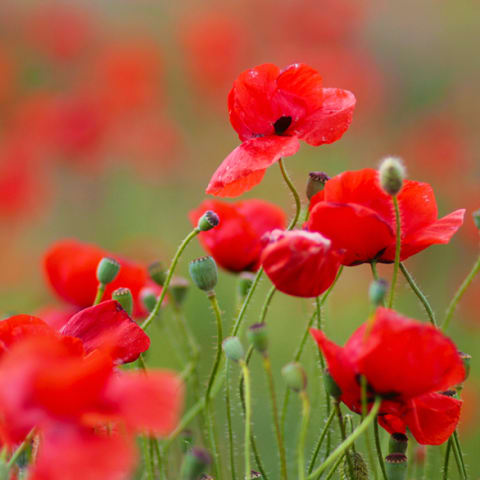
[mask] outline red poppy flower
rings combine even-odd
[[[91,306],[95,297],[98,284],[96,277],[96,271],[99,261],[104,257],[111,257],[116,259],[121,265],[119,273],[115,280],[107,286],[104,298],[109,298],[114,290],[121,287],[129,288],[135,300],[137,300],[139,292],[146,283],[148,278],[146,270],[143,266],[118,257],[94,245],[84,243],[74,240],[62,240],[52,245],[44,256],[44,269],[48,282],[55,293],[61,298],[71,304],[83,308]]]
[[[265,248],[262,254],[261,261],[267,275],[278,290],[290,295],[302,297],[316,297],[326,290],[335,280],[341,261],[341,254],[331,248],[331,242],[320,234],[303,231],[287,231],[275,230],[270,235],[270,243]]]
[[[208,210],[216,211],[220,219],[220,223],[216,228],[209,231],[200,233],[199,237],[200,241],[207,252],[212,255],[220,266],[232,272],[255,271],[259,268],[261,252],[263,245],[261,240],[264,234],[275,229],[284,229],[286,224],[286,217],[284,212],[277,206],[261,200],[252,199],[231,204],[215,200],[206,200],[196,209],[191,211],[189,215],[192,225],[196,226],[199,218]]]
[[[242,73],[236,80],[228,98],[230,121],[243,143],[226,158],[214,174],[207,188],[207,193],[219,196],[237,196],[250,189],[261,181],[267,168],[282,157],[295,154],[299,147],[299,139],[308,143],[315,146],[334,142],[342,136],[351,123],[355,101],[354,95],[346,90],[331,88],[323,88],[321,75],[312,68],[304,64],[293,64],[281,71],[278,67],[272,64],[263,64]]]
[[[392,198],[384,192],[380,185],[377,171],[373,169],[364,169],[359,171],[348,171],[334,177],[327,181],[325,189],[314,196],[310,204],[310,216],[306,226],[311,231],[319,232],[331,240],[334,247],[346,251],[342,264],[347,265],[354,265],[375,260],[379,262],[389,263],[394,261],[396,244],[394,211]],[[434,244],[446,244],[463,223],[464,209],[457,210],[438,220],[437,206],[432,188],[429,184],[406,180],[398,196],[401,219],[401,231],[402,241],[400,257],[402,261],[409,257]]]
[[[328,340],[321,331],[312,329],[311,333],[325,356],[330,373],[341,390],[340,400],[357,413],[361,411],[361,392],[359,379],[362,374],[367,378],[369,402],[373,400],[372,394],[380,395],[383,399],[380,409],[379,423],[391,433],[403,432],[407,426],[419,443],[433,445],[443,443],[455,430],[460,415],[461,401],[439,393],[463,381],[465,377],[465,370],[461,359],[453,342],[434,327],[404,317],[389,309],[379,308],[371,322],[366,323],[356,330],[343,348]]]

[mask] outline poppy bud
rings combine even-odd
[[[161,262],[157,261],[149,265],[148,270],[149,275],[152,280],[158,285],[163,287],[167,275],[163,265]]]
[[[191,449],[193,445],[193,433],[192,431],[187,429],[182,431],[179,436],[180,444],[181,449],[183,453],[186,453],[191,450]]]
[[[326,173],[322,172],[310,172],[309,177],[307,183],[306,191],[306,195],[309,201],[317,193],[324,189],[326,183],[330,178]]]
[[[341,478],[355,480],[368,480],[369,478],[368,467],[363,457],[360,453],[356,452],[347,452],[348,460],[346,456],[341,467]],[[349,462],[352,467],[352,476],[350,475],[350,471]]]
[[[184,302],[188,291],[189,283],[185,278],[181,277],[174,277],[170,283],[169,292],[174,301],[176,305],[181,306]]]
[[[473,219],[476,226],[480,231],[480,209],[473,213]]]
[[[102,285],[106,285],[112,282],[116,278],[118,274],[120,269],[120,265],[115,259],[107,257],[103,257],[98,264],[96,274],[98,282],[102,284]]]
[[[117,301],[129,316],[131,316],[133,311],[133,298],[130,289],[126,288],[117,288],[112,294],[112,299]]]
[[[249,272],[242,272],[238,277],[238,281],[237,285],[238,293],[241,299],[244,299],[247,295],[252,285],[255,276],[253,273]]]
[[[288,387],[297,392],[304,391],[307,385],[307,377],[305,372],[301,364],[296,362],[293,362],[286,365],[282,368],[282,374]]]
[[[407,458],[404,454],[400,453],[395,453],[388,455],[385,459],[385,468],[387,475],[388,480],[405,480],[407,472]]]
[[[386,294],[388,290],[388,282],[385,280],[380,278],[380,279],[372,281],[369,288],[369,296],[371,303],[376,307],[384,305],[384,299]]]
[[[389,453],[391,454],[396,453],[400,453],[405,454],[408,444],[408,438],[405,434],[401,433],[394,433],[390,436],[389,443]]]
[[[267,351],[268,345],[268,341],[267,328],[265,323],[258,323],[251,325],[247,331],[247,337],[249,341],[257,351],[263,354]]]
[[[392,196],[396,195],[401,191],[406,174],[405,168],[400,159],[393,157],[387,157],[382,162],[379,169],[380,182],[381,186],[385,192]]]
[[[189,272],[192,279],[198,288],[204,291],[209,292],[213,291],[217,283],[217,267],[213,258],[209,256],[205,256],[189,262]]]
[[[181,480],[197,480],[201,474],[205,471],[211,460],[209,453],[205,450],[200,448],[194,448],[186,454],[183,461],[181,469]]]
[[[465,381],[468,377],[470,372],[471,364],[471,355],[468,354],[463,352],[459,352],[460,358],[462,359],[465,371]]]
[[[202,232],[210,230],[217,226],[220,222],[218,215],[214,212],[210,210],[208,210],[202,215],[198,221],[197,228]]]
[[[154,290],[150,288],[146,287],[141,290],[140,294],[140,298],[145,308],[148,312],[151,312],[154,308],[156,304],[157,300],[157,298]]]
[[[226,337],[222,343],[222,347],[228,359],[232,360],[237,362],[243,359],[245,354],[243,346],[238,337]]]
[[[341,390],[331,375],[328,369],[325,369],[324,372],[323,376],[323,380],[326,392],[331,396],[336,399],[339,399],[342,393]]]

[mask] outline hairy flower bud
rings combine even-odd
[[[380,279],[372,281],[369,288],[369,297],[372,304],[376,307],[383,305],[386,294],[388,290],[388,282],[385,280],[380,278]]]
[[[257,351],[263,354],[267,351],[268,345],[268,341],[267,328],[265,323],[258,323],[251,325],[247,331],[247,337],[249,341]]]
[[[163,287],[167,275],[163,265],[161,262],[157,261],[152,263],[151,263],[148,268],[148,272],[151,279],[158,285]]]
[[[400,453],[395,453],[388,455],[385,459],[385,467],[387,475],[388,480],[405,480],[407,473],[407,458],[404,454]]]
[[[204,472],[211,461],[210,455],[206,450],[199,448],[194,448],[185,455],[182,465],[181,470],[181,480],[198,480],[199,476]]]
[[[191,278],[198,288],[204,291],[209,292],[213,291],[217,283],[218,276],[217,273],[217,267],[213,258],[209,256],[205,256],[192,261],[189,266],[189,270]]]
[[[381,186],[385,192],[392,196],[396,195],[401,191],[406,174],[405,168],[400,159],[393,157],[387,157],[382,162],[379,169],[380,182]]]
[[[245,352],[242,343],[238,337],[226,337],[222,343],[222,347],[228,359],[237,362],[243,359],[245,355]]]
[[[214,212],[210,210],[208,210],[202,215],[198,221],[197,228],[201,231],[207,231],[212,229],[217,226],[220,222],[218,215]]]
[[[307,385],[307,377],[305,372],[301,364],[296,362],[293,362],[288,364],[283,367],[281,372],[288,387],[297,392],[304,391]]]
[[[317,193],[324,189],[326,183],[330,178],[325,172],[319,172],[310,172],[306,188],[306,195],[309,201]]]
[[[238,277],[237,286],[239,297],[243,300],[247,295],[253,283],[255,276],[253,273],[249,272],[242,272]]]
[[[133,311],[133,298],[130,289],[126,288],[117,288],[112,294],[112,299],[117,301],[119,303],[129,316],[131,316]]]
[[[368,466],[363,457],[360,453],[356,452],[347,452],[348,460],[346,456],[341,466],[341,478],[347,480],[368,480],[369,478]],[[352,472],[350,474],[350,464],[352,468]]]
[[[408,444],[408,438],[405,434],[401,433],[394,433],[390,436],[389,443],[389,453],[391,454],[396,453],[400,453],[405,454]]]
[[[98,264],[96,274],[98,282],[104,285],[111,283],[117,276],[119,272],[120,268],[120,264],[115,259],[107,257],[103,257]]]

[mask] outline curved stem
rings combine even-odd
[[[445,331],[448,327],[457,305],[461,299],[467,289],[475,277],[480,271],[480,256],[479,256],[473,267],[457,291],[454,296],[447,309],[446,316],[444,321],[442,325],[442,330]]]
[[[102,283],[99,283],[97,287],[96,295],[93,304],[93,306],[97,305],[102,301],[104,293],[105,293],[106,285]]]
[[[325,480],[330,480],[333,476],[335,472],[338,468],[339,466],[346,454],[342,454],[337,460],[325,478]]]
[[[250,474],[251,470],[250,465],[250,447],[251,413],[251,402],[250,381],[250,377],[248,368],[245,362],[242,360],[240,364],[243,373],[245,389],[245,433],[244,444],[245,466],[245,479],[250,478]]]
[[[393,274],[392,278],[390,294],[388,303],[388,307],[392,309],[395,292],[396,283],[397,279],[400,260],[401,244],[401,225],[400,214],[397,196],[393,196],[393,201],[395,213],[396,227],[396,242],[395,257]]]
[[[309,463],[308,470],[309,475],[312,471],[324,440],[335,415],[335,410],[332,409],[323,428],[311,459]]]
[[[229,361],[227,358],[225,366],[225,377],[226,385],[225,384],[226,391],[226,405],[227,425],[229,446],[230,462],[230,472],[232,480],[236,480],[236,475],[235,458],[233,440],[232,418],[231,411],[231,397],[230,393],[229,372]]]
[[[365,432],[377,415],[382,401],[380,397],[377,397],[369,413],[352,434],[336,448],[324,462],[307,477],[307,480],[314,480],[319,475],[325,471],[328,466],[335,462],[338,457],[344,454],[346,450],[350,447],[361,434]]]
[[[298,443],[297,453],[298,471],[298,480],[305,480],[305,443],[310,413],[310,404],[307,393],[304,389],[300,394],[302,405],[302,421],[300,433]]]
[[[200,233],[200,229],[195,228],[188,234],[179,246],[173,258],[167,274],[167,276],[160,295],[153,309],[150,313],[146,320],[142,323],[141,328],[145,331],[158,313],[168,290],[174,272],[179,259],[188,244],[194,237]]]
[[[437,326],[435,315],[426,297],[415,282],[413,278],[406,268],[404,264],[400,263],[399,265],[403,275],[418,298],[423,305],[426,311],[432,325]]]
[[[266,297],[263,305],[262,308],[259,319],[259,323],[264,323],[270,304],[275,293],[277,291],[275,286],[273,285],[270,289]]]
[[[377,419],[375,419],[374,424],[374,435],[376,448],[378,459],[384,480],[388,480],[386,469],[380,443],[379,432],[378,423]]]
[[[291,193],[294,199],[295,203],[296,210],[294,216],[291,220],[286,230],[292,230],[296,225],[300,215],[301,207],[301,203],[299,195],[288,174],[284,166],[282,157],[278,161],[280,168],[281,172],[285,182]]]

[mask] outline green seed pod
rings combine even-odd
[[[325,387],[327,393],[331,396],[336,399],[339,399],[342,393],[341,390],[331,375],[328,369],[328,368],[324,370],[323,376],[323,380]]]
[[[388,290],[388,282],[383,279],[378,279],[371,282],[369,289],[369,294],[370,302],[376,307],[380,306],[384,304],[384,300]]]
[[[212,229],[218,225],[220,221],[219,217],[218,216],[215,212],[209,210],[204,213],[200,218],[198,222],[197,227],[200,231],[207,231]]]
[[[198,288],[204,291],[209,292],[213,291],[217,283],[218,277],[216,264],[213,258],[209,256],[205,256],[191,261],[189,267],[189,272],[192,279]]]
[[[222,343],[222,347],[228,359],[237,362],[243,359],[245,355],[245,352],[242,343],[238,337],[226,337]]]
[[[237,285],[237,289],[239,297],[243,300],[247,295],[253,283],[253,281],[255,277],[255,275],[250,272],[242,272],[238,277]]]
[[[157,300],[156,294],[154,290],[150,288],[146,287],[141,290],[140,294],[140,298],[145,308],[148,312],[151,312],[154,308],[156,304]]]
[[[408,438],[405,434],[401,433],[395,433],[390,436],[389,443],[389,454],[398,453],[405,454],[408,444]]]
[[[398,195],[403,185],[403,182],[406,176],[405,168],[400,159],[393,157],[387,157],[382,162],[379,169],[380,182],[381,186],[386,193],[392,196]]]
[[[111,283],[117,276],[120,269],[120,265],[115,259],[107,257],[103,257],[98,264],[96,274],[98,282],[104,285]]]
[[[473,213],[473,219],[476,226],[480,231],[480,209]]]
[[[407,473],[407,458],[404,454],[400,453],[395,453],[388,455],[385,459],[385,467],[387,475],[388,480],[405,480]]]
[[[181,480],[198,480],[200,476],[206,469],[210,463],[211,459],[209,454],[206,450],[199,448],[194,448],[185,455],[182,465],[181,470]]]
[[[281,371],[285,381],[288,387],[297,392],[304,391],[307,385],[307,377],[305,372],[301,364],[297,362],[293,362],[284,366]]]
[[[183,453],[188,453],[186,452],[190,451],[193,446],[193,440],[194,440],[192,431],[187,429],[188,430],[183,430],[179,435],[180,446]]]
[[[174,277],[170,283],[169,289],[169,293],[171,297],[174,301],[176,305],[180,306],[184,303],[189,287],[189,283],[186,278],[180,277]]]
[[[342,463],[340,472],[342,480],[369,480],[369,476],[368,467],[366,462],[363,457],[360,453],[356,452],[348,451],[348,460],[346,456]],[[352,476],[350,473],[350,469],[349,460],[352,467]]]
[[[247,337],[249,341],[257,351],[263,354],[267,351],[268,345],[268,341],[267,328],[265,323],[258,323],[251,325],[247,331]]]
[[[167,276],[166,272],[162,263],[158,261],[151,263],[148,268],[148,272],[151,279],[158,285],[163,287],[164,284]]]
[[[326,173],[317,171],[315,172],[310,172],[306,188],[306,195],[309,201],[317,193],[324,189],[326,183],[330,178]]]
[[[126,288],[117,288],[112,294],[112,299],[117,301],[122,307],[129,316],[131,316],[133,311],[133,298],[130,289]]]

